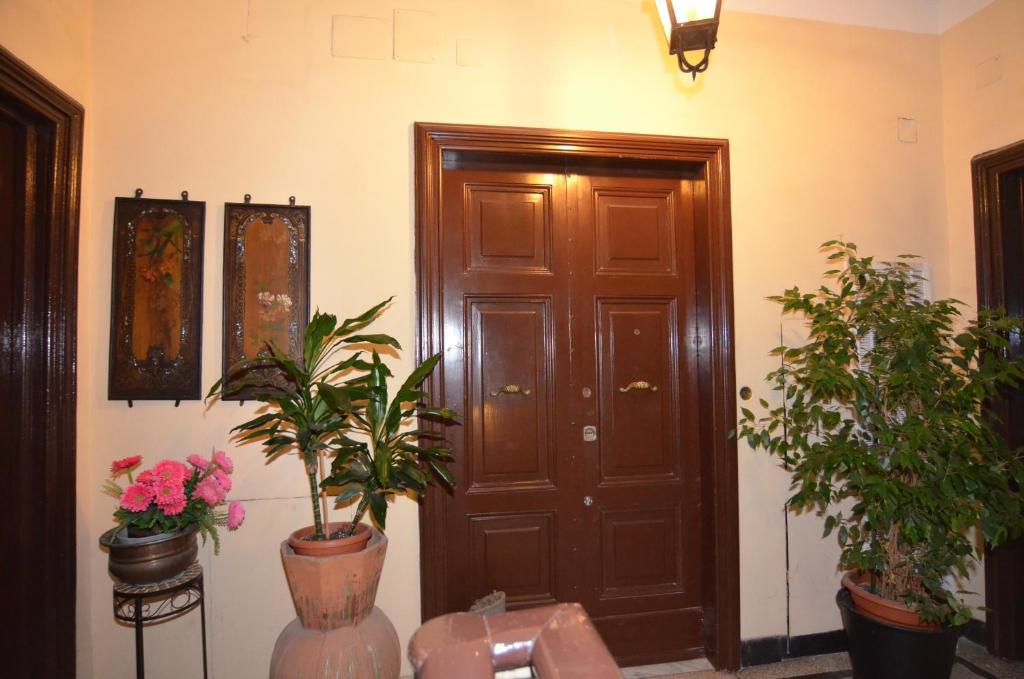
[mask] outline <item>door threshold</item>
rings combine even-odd
[[[625,679],[653,679],[657,677],[671,676],[693,672],[714,671],[714,666],[704,657],[687,660],[648,665],[623,668],[622,672]]]

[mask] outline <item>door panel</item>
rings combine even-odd
[[[470,531],[473,586],[474,591],[488,593],[496,590],[505,591],[509,608],[518,608],[548,604],[556,601],[554,572],[556,557],[554,552],[555,524],[555,512],[504,514],[470,517]]]
[[[566,445],[566,421],[558,416],[567,409],[568,362],[560,359],[559,348],[568,343],[568,307],[565,181],[563,174],[496,171],[446,170],[442,177],[441,214],[441,262],[444,308],[443,401],[463,413],[462,425],[450,434],[455,459],[452,469],[459,484],[447,506],[446,610],[465,610],[476,599],[496,589],[505,591],[512,609],[577,598],[572,574],[574,529],[580,521],[571,467],[576,461]]]
[[[504,590],[513,609],[556,601],[582,602],[618,660],[635,665],[701,655],[700,490],[695,358],[689,348],[695,296],[692,180],[671,176],[618,176],[610,171],[534,172],[476,165],[471,169],[446,166],[441,178],[441,273],[444,320],[443,401],[463,412],[462,428],[451,434],[458,487],[446,505],[446,610],[465,610],[474,600],[496,589]],[[597,436],[584,436],[584,427],[593,427]]]
[[[699,403],[697,396],[696,351],[684,339],[692,336],[695,312],[693,197],[691,180],[666,177],[637,177],[580,173],[568,179],[578,206],[570,229],[574,240],[572,288],[574,352],[572,370],[574,383],[595,389],[595,398],[579,399],[579,418],[585,423],[599,423],[597,441],[583,444],[585,494],[594,499],[583,515],[584,544],[597,546],[601,557],[585,561],[583,603],[618,661],[630,664],[658,662],[702,653],[701,606]]]
[[[668,188],[660,191],[642,187],[628,187],[618,184],[595,188],[591,197],[593,210],[592,215],[596,241],[597,274],[674,274],[676,265],[674,191]]]
[[[470,389],[465,411],[472,416],[466,421],[472,428],[470,446],[471,483],[467,492],[510,490],[517,487],[552,487],[555,451],[554,428],[555,416],[550,384],[555,373],[548,347],[553,344],[550,299],[490,298],[466,297],[466,303],[470,318],[467,338],[470,360],[468,378]]]
[[[552,209],[550,187],[541,185],[504,184],[496,182],[488,184],[467,183],[465,187],[467,218],[466,246],[469,268],[475,270],[517,271],[525,273],[536,272],[550,272],[550,252],[552,221]]]
[[[600,484],[653,480],[657,478],[678,478],[680,464],[678,427],[679,381],[674,348],[677,344],[675,299],[638,301],[598,299],[597,303],[599,368],[598,408],[603,436],[598,439],[600,454]]]

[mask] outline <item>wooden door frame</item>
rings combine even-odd
[[[34,475],[24,469],[14,482],[43,482],[33,522],[38,529],[36,546],[4,557],[23,561],[26,572],[36,572],[32,581],[9,583],[27,594],[29,611],[15,610],[13,615],[23,622],[24,633],[16,633],[15,668],[22,653],[34,656],[35,667],[48,676],[74,677],[76,659],[75,612],[76,569],[76,351],[78,244],[84,111],[80,105],[0,45],[0,90],[40,121],[38,128],[45,131],[50,143],[28,161],[45,170],[42,190],[25,209],[36,217],[28,221],[21,256],[40,284],[27,286],[23,310],[28,338],[18,355],[22,362],[23,398],[19,412],[23,436],[16,444],[33,460]]]
[[[1024,168],[1024,140],[1014,144],[978,155],[972,159],[976,271],[978,303],[979,309],[1000,309],[1006,307],[1006,288],[1004,240],[1005,229],[1000,202],[999,181],[1002,174]],[[997,612],[1012,598],[1009,593],[1015,589],[1020,596],[1020,573],[1024,565],[1022,547],[1011,550],[986,551],[985,563],[986,605],[990,610],[986,623],[986,644],[990,652],[996,655],[1019,658],[1024,656],[1021,639],[1024,634],[1023,620],[1013,616],[1008,620],[1001,620]],[[1005,404],[998,403],[994,406],[997,412],[1005,410]]]
[[[1003,173],[1024,166],[1024,140],[1014,144],[978,155],[971,160],[973,184],[975,242],[976,248],[976,269],[978,303],[980,308],[1002,308],[1005,304],[1003,258],[1003,226],[999,207],[998,178]]]
[[[699,397],[709,410],[701,425],[704,536],[703,603],[706,657],[719,669],[738,669],[740,660],[738,499],[736,441],[728,435],[736,423],[733,299],[728,140],[508,127],[416,123],[414,127],[415,159],[415,214],[418,311],[417,359],[422,360],[442,350],[443,305],[441,297],[440,198],[443,155],[446,151],[472,151],[509,156],[541,156],[602,161],[623,160],[679,163],[679,167],[698,171],[706,190],[698,196],[696,221],[697,266],[698,338]],[[445,493],[439,490],[423,500],[420,506],[420,537],[422,619],[427,619],[443,613],[446,543],[444,521]],[[427,392],[441,394],[441,369],[428,378]]]

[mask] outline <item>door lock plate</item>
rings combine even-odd
[[[597,440],[597,430],[596,426],[588,425],[583,427],[583,438],[584,442],[593,442]]]

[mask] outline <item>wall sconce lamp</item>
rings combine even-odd
[[[710,52],[716,45],[722,0],[656,0],[657,7],[669,44],[669,52],[677,56],[680,69],[685,73],[690,73],[695,80],[697,73],[704,72],[708,66]],[[687,52],[698,52],[702,54],[699,61],[692,62],[686,57]]]

